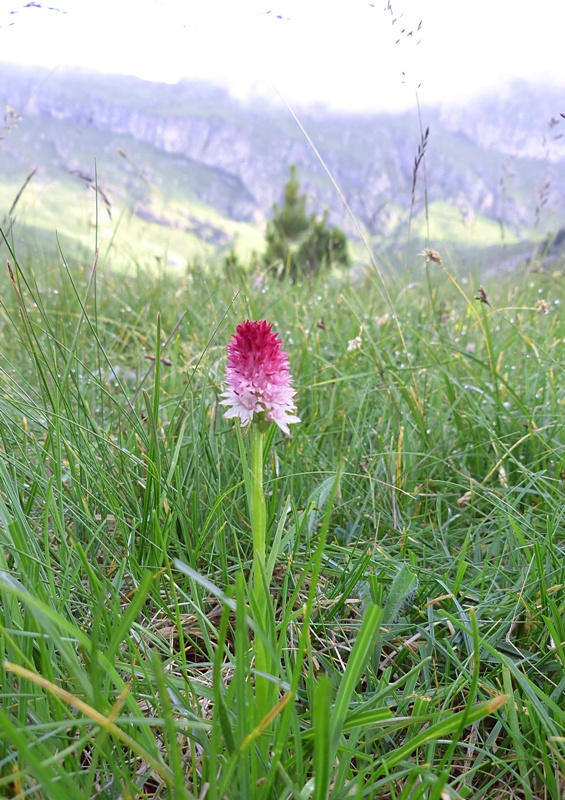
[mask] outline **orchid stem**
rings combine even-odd
[[[266,508],[263,483],[264,463],[264,449],[266,433],[261,424],[253,422],[250,427],[251,447],[250,476],[250,507],[253,544],[253,590],[258,616],[258,629],[262,628],[266,634],[268,588],[265,584],[266,536]],[[260,723],[270,709],[271,680],[264,676],[270,673],[270,662],[266,646],[258,630],[256,630],[253,644],[255,659],[255,690],[256,722]]]
[[[264,591],[263,578],[266,555],[266,508],[263,485],[264,459],[264,445],[266,434],[261,429],[260,423],[250,425],[251,447],[250,478],[251,495],[250,502],[251,525],[253,542],[254,578],[254,588],[258,599]]]

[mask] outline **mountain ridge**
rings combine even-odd
[[[44,178],[55,180],[74,173],[92,175],[92,165],[97,158],[100,185],[108,184],[114,197],[142,221],[193,233],[208,226],[208,243],[220,249],[233,245],[239,236],[211,223],[192,211],[181,210],[183,198],[208,207],[225,219],[261,230],[275,202],[279,201],[290,163],[295,165],[313,211],[330,210],[330,220],[355,238],[357,231],[313,149],[287,111],[255,101],[244,103],[233,99],[225,89],[200,83],[152,84],[135,78],[75,73],[55,73],[1,64],[0,102],[23,116],[19,126],[0,143],[0,175],[23,173],[39,164]],[[565,121],[559,118],[560,93],[540,90],[522,83],[476,101],[471,108],[447,107],[422,110],[421,122],[415,112],[396,114],[350,114],[304,110],[299,117],[355,215],[369,236],[378,239],[398,236],[409,220],[422,217],[424,205],[447,204],[465,228],[479,218],[494,222],[518,239],[557,229],[565,213]],[[423,163],[415,173],[414,160],[422,143],[421,124],[431,129]]]

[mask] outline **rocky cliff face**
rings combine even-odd
[[[219,208],[234,219],[263,220],[279,197],[291,163],[297,164],[301,181],[311,197],[313,210],[330,209],[330,220],[353,233],[353,225],[314,151],[287,112],[257,103],[244,106],[231,99],[223,89],[185,83],[174,86],[150,84],[130,78],[59,74],[47,77],[13,68],[0,67],[4,75],[0,91],[0,100],[28,118],[68,124],[77,130],[100,132],[112,138],[112,142],[138,142],[180,159],[178,167],[198,165],[204,179],[194,180],[190,188],[195,197]],[[440,109],[423,112],[425,124],[431,127],[425,154],[427,201],[443,200],[460,209],[463,215],[483,214],[511,227],[532,226],[538,204],[558,215],[565,211],[565,138],[556,98],[520,88],[499,98],[488,98],[467,109]],[[414,174],[414,161],[420,141],[419,124],[414,115],[351,116],[319,113],[300,118],[355,215],[371,232],[389,235],[411,208]],[[65,151],[64,127],[46,126],[44,133],[60,155]],[[416,212],[422,207],[424,170],[421,164],[417,175]]]
[[[517,81],[494,94],[476,100],[470,108],[441,108],[440,121],[448,130],[466,137],[486,150],[494,150],[519,159],[547,160],[556,163],[565,161],[565,120],[560,116],[560,112],[565,112],[565,94],[562,90],[540,86],[532,86],[523,81]]]

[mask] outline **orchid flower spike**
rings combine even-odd
[[[238,325],[228,347],[228,363],[226,371],[226,379],[227,389],[222,394],[221,404],[229,407],[224,416],[228,418],[239,417],[243,425],[252,422],[263,423],[274,422],[285,434],[290,435],[288,425],[301,421],[295,414],[296,406],[293,399],[296,393],[292,386],[287,354],[283,351],[280,337],[272,331],[272,325],[263,321],[245,321]]]

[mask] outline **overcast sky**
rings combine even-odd
[[[526,77],[565,87],[565,0],[389,0],[347,0],[46,0],[0,0],[0,61],[60,67],[79,66],[100,71],[132,74],[150,80],[175,82],[182,76],[227,82],[240,95],[259,90],[276,99],[274,85],[289,102],[303,104],[319,103],[348,110],[395,110],[414,107],[416,87],[423,105],[444,101],[461,102],[512,77]]]

